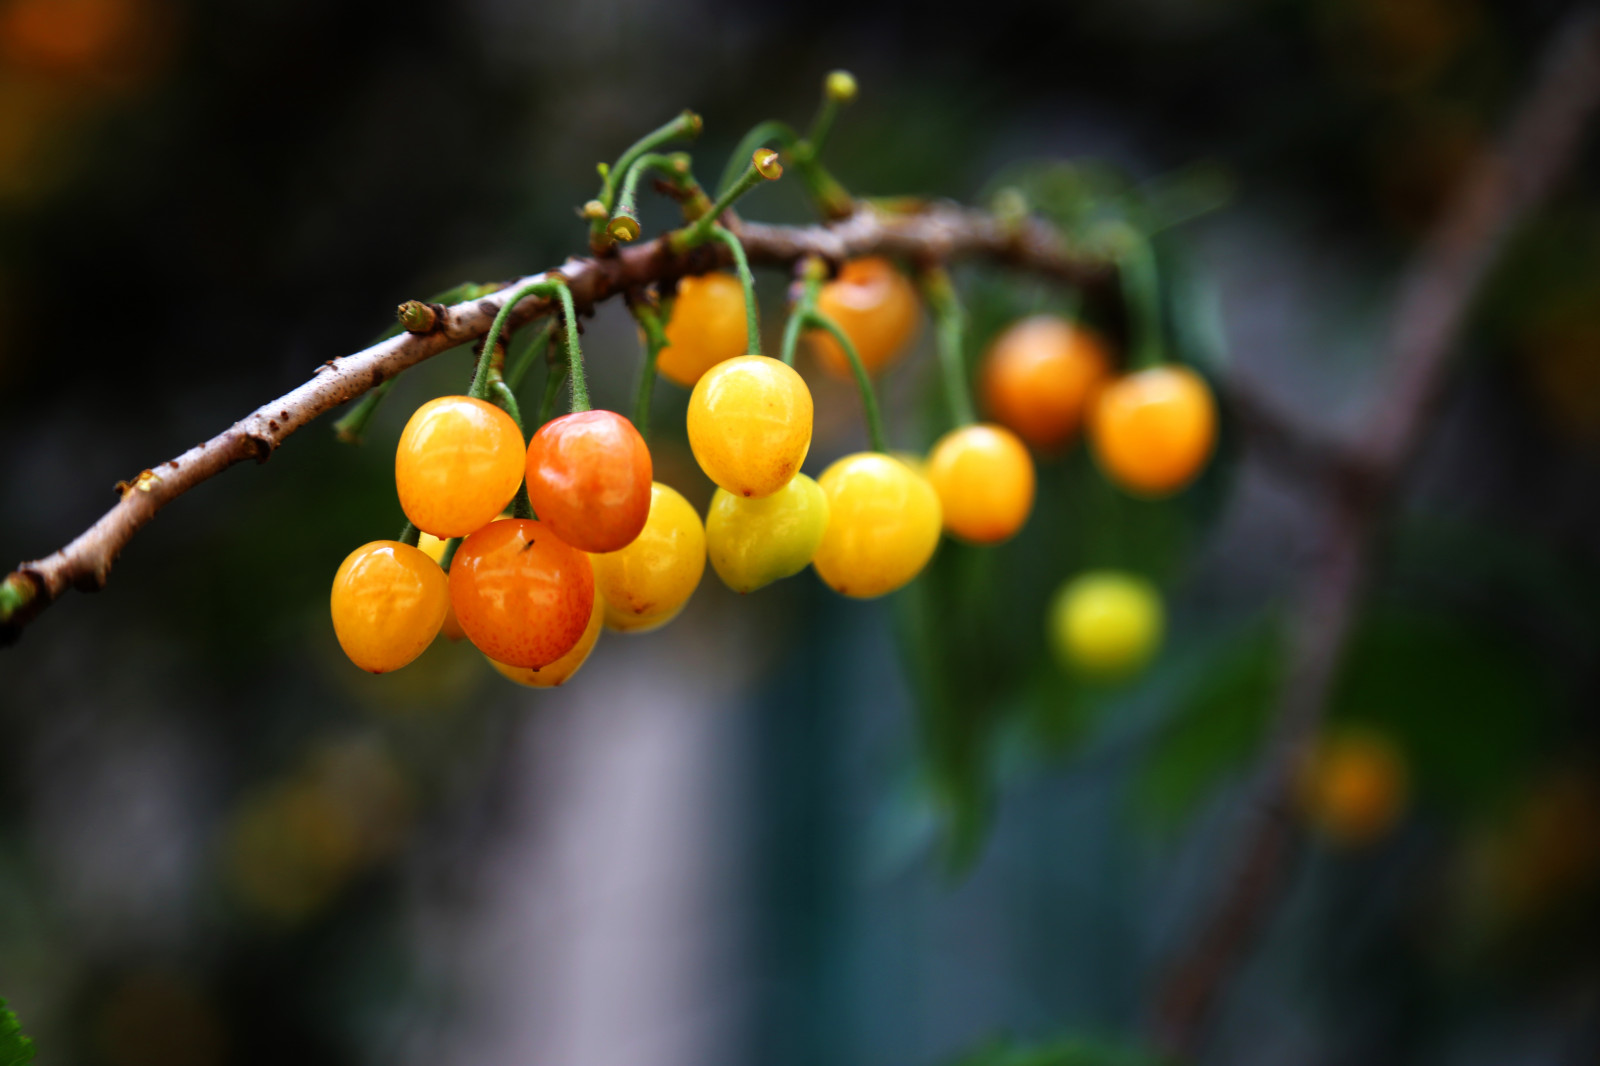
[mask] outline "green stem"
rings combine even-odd
[[[767,120],[752,128],[741,141],[730,158],[718,186],[719,195],[731,189],[740,176],[740,164],[750,159],[754,150],[769,142],[776,142],[794,164],[808,193],[821,213],[828,218],[846,217],[854,210],[854,201],[848,192],[819,162],[817,152],[811,143],[801,139],[789,124],[774,120]]]
[[[733,186],[723,193],[706,213],[687,226],[674,232],[669,238],[672,249],[678,254],[698,246],[710,238],[715,223],[730,206],[753,187],[781,177],[783,170],[777,159],[777,154],[768,149],[759,148],[754,151],[749,167]]]
[[[650,433],[650,418],[654,387],[657,375],[656,367],[660,352],[667,346],[663,316],[655,307],[640,300],[629,300],[629,308],[644,333],[645,348],[636,389],[633,422],[640,435],[648,441]]]
[[[29,605],[37,597],[38,589],[33,580],[20,573],[14,572],[0,582],[0,622],[8,621]]]
[[[567,377],[567,365],[564,361],[551,366],[546,378],[545,387],[538,414],[539,425],[541,426],[550,421],[554,414],[562,387]]]
[[[523,422],[519,407],[514,393],[503,380],[497,380],[491,383],[490,390],[496,404],[506,411],[517,425],[519,431],[523,431]]]
[[[333,429],[338,440],[346,444],[358,445],[362,442],[366,428],[381,402],[392,389],[398,379],[390,378],[382,383],[362,397],[350,411],[333,423]]]
[[[873,386],[853,343],[841,328],[829,317],[814,309],[808,309],[803,316],[806,324],[823,329],[833,336],[845,353],[850,364],[862,399],[872,449],[879,452],[887,452],[888,448],[880,411]]]
[[[729,248],[744,294],[747,336],[747,354],[761,354],[759,310],[756,300],[753,274],[741,242],[737,236],[723,227],[714,227],[711,231],[711,237],[720,241]]]
[[[418,544],[420,537],[420,530],[408,520],[405,524],[400,533],[396,539],[401,543],[413,546]]]
[[[566,327],[565,340],[572,381],[572,410],[576,412],[591,409],[577,336],[578,328],[574,303],[566,281],[558,275],[551,279],[527,283],[506,297],[485,338],[483,350],[468,395],[482,400],[487,394],[490,382],[490,354],[494,349],[514,306],[528,296],[557,297],[561,303]]]
[[[820,157],[840,108],[853,100],[857,92],[857,86],[854,78],[848,71],[834,70],[825,77],[823,96],[816,116],[806,136],[805,145],[807,153],[813,159]]]
[[[691,137],[698,134],[702,126],[702,118],[691,110],[685,110],[669,122],[641,138],[623,152],[614,165],[605,170],[599,200],[605,209],[606,215],[591,222],[591,240],[597,240],[605,234],[608,221],[615,204],[619,186],[636,160],[664,143],[682,137]]]
[[[533,364],[547,349],[553,325],[547,322],[529,336],[525,342],[519,342],[520,338],[513,341],[514,351],[507,360],[504,376],[505,383],[513,390],[517,389]]]
[[[787,321],[780,351],[781,361],[790,366],[794,365],[799,338],[808,317],[812,312],[823,281],[823,275],[821,270],[806,272],[802,279],[801,294]]]
[[[682,153],[664,154],[648,153],[639,157],[629,169],[622,182],[621,192],[605,230],[614,240],[631,241],[637,238],[640,231],[637,204],[638,185],[644,173],[650,170],[658,170],[677,186],[681,186],[688,173],[688,156]]]
[[[975,417],[964,353],[966,314],[947,272],[942,268],[934,268],[925,272],[921,279],[924,296],[935,320],[937,345],[943,374],[944,391],[954,425],[958,427],[974,423]]]
[[[455,537],[448,540],[441,555],[439,566],[447,573],[463,538]]]
[[[534,511],[524,482],[519,485],[516,495],[512,502],[512,515],[518,519],[533,519],[537,517]]]
[[[755,150],[771,142],[778,144],[781,149],[792,154],[799,141],[798,135],[788,124],[777,120],[766,120],[753,127],[741,140],[730,156],[716,188],[719,197],[733,187],[752,157]]]

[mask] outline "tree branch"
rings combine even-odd
[[[1424,436],[1445,382],[1448,361],[1476,296],[1511,232],[1546,196],[1574,161],[1583,129],[1600,103],[1600,19],[1586,8],[1556,32],[1540,77],[1515,115],[1501,141],[1473,166],[1403,281],[1390,332],[1391,372],[1358,447],[1343,450],[1357,458],[1332,477],[1325,545],[1301,595],[1290,636],[1289,664],[1274,726],[1249,792],[1237,866],[1188,950],[1171,969],[1156,1001],[1156,1039],[1175,1058],[1194,1058],[1217,999],[1244,961],[1268,919],[1287,876],[1296,838],[1293,797],[1296,773],[1322,722],[1373,558],[1375,535],[1384,510]]]
[[[27,623],[70,587],[88,591],[103,587],[121,550],[163,506],[236,463],[251,459],[264,462],[285,439],[316,417],[357,397],[404,370],[446,350],[483,337],[505,296],[491,295],[441,309],[428,332],[403,334],[321,366],[307,383],[256,410],[215,437],[119,486],[121,500],[98,521],[64,548],[44,558],[21,564],[0,583],[0,644],[13,642]],[[909,213],[890,213],[869,207],[828,226],[792,227],[763,225],[731,219],[753,263],[787,267],[807,255],[819,255],[835,264],[870,253],[905,257],[920,263],[981,257],[1087,285],[1103,284],[1112,276],[1107,262],[1071,248],[1054,228],[1036,219],[1012,226],[986,213],[940,203]],[[602,257],[570,260],[560,268],[580,312],[591,313],[596,304],[631,289],[731,265],[730,253],[719,241],[676,255],[664,237]],[[551,313],[552,303],[542,298],[527,298],[512,316],[514,326]],[[511,281],[501,292],[550,276],[549,271]]]

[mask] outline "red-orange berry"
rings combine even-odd
[[[596,592],[589,557],[561,540],[541,521],[512,519],[494,522],[466,538],[457,550],[449,574],[450,598],[462,628],[473,644],[495,661],[514,667],[537,668],[557,661],[578,643],[589,621]]]
[[[534,434],[526,453],[527,491],[535,513],[555,534],[574,548],[593,553],[617,551],[631,543],[644,527],[649,514],[653,471],[650,453],[641,435],[627,419],[612,411],[592,410],[555,418]]]

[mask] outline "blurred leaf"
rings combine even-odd
[[[1160,830],[1169,831],[1179,828],[1223,777],[1244,765],[1259,744],[1280,685],[1282,666],[1282,630],[1274,619],[1260,619],[1236,632],[1213,656],[1150,753],[1135,785],[1136,808]]]
[[[5,999],[0,998],[0,1066],[24,1066],[33,1061],[35,1050],[34,1041],[23,1034],[20,1023],[13,1012],[7,1008]]]
[[[1156,1066],[1164,1060],[1148,1051],[1129,1044],[1079,1037],[1068,1037],[1040,1043],[1018,1043],[1009,1038],[997,1038],[954,1061],[950,1066]]]

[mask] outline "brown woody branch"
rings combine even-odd
[[[353,399],[404,370],[446,350],[484,336],[504,297],[492,295],[440,309],[428,332],[404,334],[322,365],[305,384],[256,410],[215,437],[119,486],[121,500],[89,529],[55,554],[20,565],[0,583],[0,642],[10,643],[30,620],[68,589],[96,590],[104,586],[120,551],[163,506],[236,463],[248,460],[265,461],[286,438],[318,416]],[[986,213],[945,204],[929,204],[914,212],[890,213],[867,207],[831,225],[803,227],[771,226],[733,220],[753,263],[782,266],[814,254],[835,263],[866,254],[899,256],[921,262],[977,257],[1012,264],[1081,284],[1103,283],[1111,271],[1103,260],[1069,246],[1055,229],[1035,219],[1012,226]],[[565,278],[580,312],[590,313],[597,303],[645,285],[730,265],[728,250],[717,241],[678,255],[664,238],[625,248],[611,256],[569,260],[561,269],[512,281],[507,289],[559,272]],[[516,326],[553,312],[553,302],[532,296],[522,301],[511,322]]]
[[[1390,333],[1391,373],[1359,445],[1341,450],[1351,457],[1331,478],[1324,549],[1304,588],[1290,634],[1289,663],[1273,731],[1250,789],[1236,867],[1189,948],[1171,969],[1156,1001],[1156,1038],[1167,1053],[1188,1060],[1198,1052],[1217,999],[1245,959],[1268,919],[1289,871],[1296,835],[1292,805],[1296,773],[1322,722],[1366,579],[1374,566],[1374,542],[1385,507],[1415,455],[1441,394],[1449,360],[1476,296],[1510,234],[1573,165],[1582,131],[1600,102],[1600,18],[1587,8],[1567,23],[1554,38],[1540,77],[1499,142],[1472,167],[1403,282]]]

